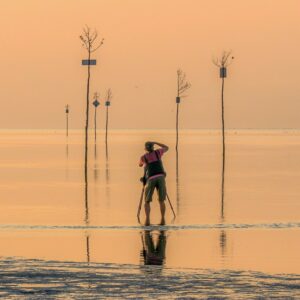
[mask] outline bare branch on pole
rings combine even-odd
[[[178,97],[182,97],[186,96],[184,94],[191,86],[191,85],[186,79],[186,74],[180,69],[178,69],[177,72],[177,95]]]
[[[109,88],[106,93],[106,101],[110,102],[113,96],[112,91],[110,88]]]
[[[99,49],[103,44],[104,42],[104,38],[103,40],[102,38],[100,42],[97,42],[98,37],[98,33],[96,30],[92,31],[87,25],[83,28],[83,34],[79,36],[80,39],[82,43],[82,46],[90,53],[92,53]]]
[[[223,51],[220,57],[218,58],[214,57],[212,60],[215,65],[220,68],[229,66],[232,62],[234,58],[232,55],[232,51],[230,50],[228,51]]]

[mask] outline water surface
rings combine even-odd
[[[217,131],[192,130],[181,131],[179,152],[176,156],[173,131],[157,131],[115,130],[110,132],[108,150],[105,149],[103,132],[99,132],[96,147],[91,134],[89,149],[88,176],[86,182],[84,176],[84,159],[83,136],[81,131],[71,131],[67,139],[63,131],[0,131],[0,191],[1,195],[0,210],[0,254],[3,263],[9,259],[12,272],[20,263],[25,269],[31,267],[38,272],[41,268],[50,267],[52,261],[68,272],[71,265],[80,269],[76,274],[86,283],[81,277],[86,270],[83,266],[102,268],[111,264],[121,272],[130,273],[133,281],[148,273],[141,270],[141,266],[163,268],[162,276],[183,270],[178,276],[187,282],[196,278],[213,286],[215,281],[234,276],[241,279],[233,282],[234,287],[229,294],[241,291],[238,287],[245,283],[245,291],[251,290],[246,283],[250,277],[252,283],[262,284],[257,278],[267,278],[286,282],[287,278],[296,278],[300,270],[300,201],[300,131],[228,131],[227,136],[226,164],[224,178],[224,188],[222,192],[222,158],[221,137]],[[139,180],[143,172],[138,166],[139,158],[143,153],[143,143],[148,140],[154,140],[170,145],[170,151],[163,157],[167,175],[168,192],[178,218],[174,220],[167,204],[167,227],[142,227],[137,223],[136,214],[142,186]],[[151,220],[154,225],[159,223],[159,207],[155,196],[152,205]],[[291,295],[299,290],[299,285],[294,286],[284,283],[281,291]],[[26,288],[19,281],[22,275],[16,275],[19,288],[26,292]],[[198,274],[190,277],[191,268]],[[290,274],[280,278],[273,274]],[[272,282],[269,292],[275,287]],[[143,210],[140,219],[144,220]]]

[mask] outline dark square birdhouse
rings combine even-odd
[[[227,71],[226,67],[221,67],[220,70],[220,78],[226,78],[227,76]]]

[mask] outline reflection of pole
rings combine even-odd
[[[219,242],[221,250],[221,255],[223,258],[226,254],[227,244],[227,238],[225,229],[220,231]]]
[[[108,144],[106,144],[106,159],[107,161],[109,157],[108,154]]]
[[[108,157],[107,155],[106,162],[106,181],[107,187],[110,181],[110,177],[109,162]]]
[[[90,237],[88,234],[86,237],[86,249],[87,263],[90,263]]]
[[[225,218],[224,211],[224,205],[225,207],[224,200],[224,194],[225,178],[225,158],[223,155],[223,160],[222,177],[221,194],[221,218],[222,222],[223,222]]]
[[[69,147],[67,142],[66,147],[66,156],[68,159],[69,153]]]
[[[94,149],[94,158],[95,162],[94,167],[94,178],[96,182],[98,179],[98,171],[97,156],[97,146],[95,142]]]
[[[106,190],[105,188],[106,196],[106,202],[109,207],[110,203],[110,169],[109,162],[108,153],[106,150],[106,169],[105,173],[106,185]]]

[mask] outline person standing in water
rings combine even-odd
[[[145,148],[146,152],[140,159],[139,167],[143,167],[144,165],[145,170],[143,180],[144,184],[146,184],[145,193],[145,207],[146,219],[145,224],[146,226],[150,225],[150,204],[155,188],[158,193],[160,206],[161,216],[161,225],[165,225],[165,201],[167,193],[166,190],[166,184],[165,179],[166,173],[165,173],[161,158],[165,152],[169,151],[169,147],[163,144],[156,142],[145,142]],[[155,150],[154,147],[156,145],[161,147]]]

